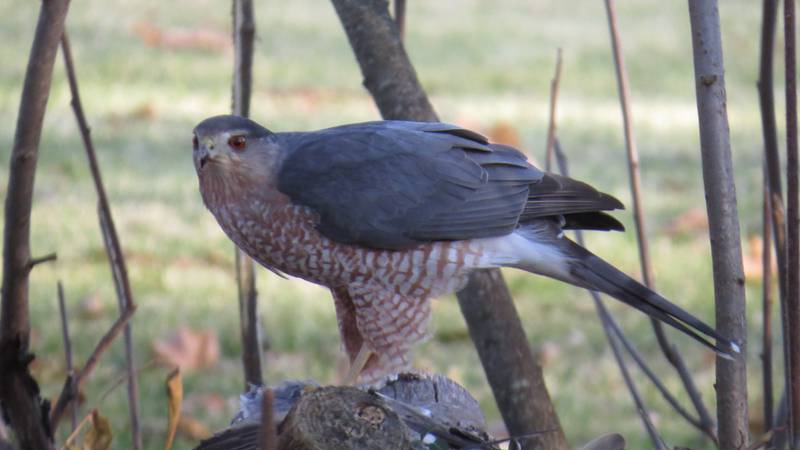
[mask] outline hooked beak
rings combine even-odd
[[[203,169],[207,163],[211,161],[215,157],[216,153],[214,149],[215,145],[213,139],[206,139],[198,148],[196,157],[198,169]]]

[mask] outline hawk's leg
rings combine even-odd
[[[352,386],[356,385],[359,377],[366,365],[368,361],[374,354],[369,348],[368,345],[362,344],[358,353],[352,361],[345,379],[344,384]]]
[[[374,367],[378,362],[378,358],[365,343],[364,339],[357,326],[356,308],[346,287],[331,288],[334,299],[338,325],[343,348],[348,358],[349,366],[348,372],[345,378],[344,383],[348,385],[355,385],[361,372],[369,365]]]

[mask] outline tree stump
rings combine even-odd
[[[279,450],[354,450],[365,449],[408,450],[411,444],[408,439],[408,430],[398,415],[379,398],[356,388],[348,387],[322,387],[304,395],[290,412],[281,428],[279,443]]]

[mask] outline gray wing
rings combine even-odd
[[[479,134],[447,124],[394,121],[384,121],[343,126],[309,133],[290,133],[279,135],[287,152],[278,173],[278,189],[290,197],[293,202],[310,207],[319,214],[318,230],[337,242],[389,249],[409,248],[428,241],[469,239],[503,235],[512,232],[524,214],[524,220],[574,213],[581,214],[620,207],[618,202],[584,184],[546,174],[529,164],[523,154],[511,147],[491,144]],[[561,196],[551,194],[552,189],[564,192]],[[569,200],[575,196],[586,199],[582,202]]]

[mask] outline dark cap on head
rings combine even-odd
[[[266,137],[272,134],[270,131],[257,123],[245,117],[233,115],[220,115],[205,119],[195,127],[194,132],[203,135],[215,135],[222,132],[230,132],[234,131],[243,133],[253,137]]]

